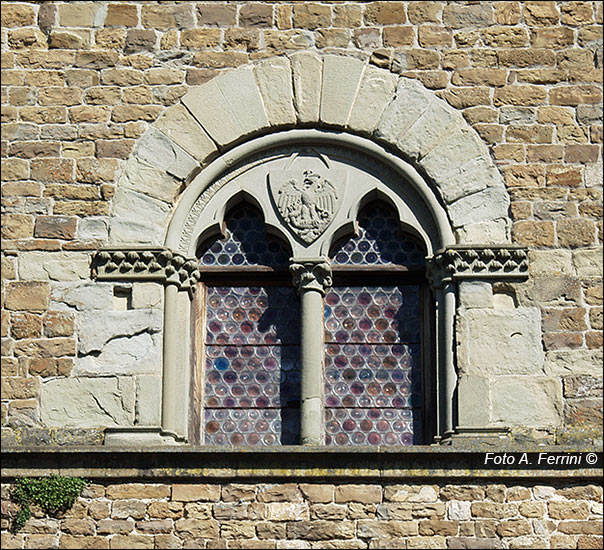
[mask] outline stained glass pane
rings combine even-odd
[[[212,445],[263,445],[296,444],[299,432],[300,369],[299,358],[299,301],[293,287],[208,287],[207,294],[205,405],[205,443]]]
[[[268,266],[278,269],[287,269],[289,258],[291,254],[289,248],[281,241],[265,233],[264,222],[258,210],[251,206],[244,203],[232,209],[226,217],[226,237],[218,239],[214,238],[210,239],[201,245],[198,254],[202,266],[215,267]]]
[[[362,287],[335,287],[330,289],[325,298],[325,376],[326,444],[331,445],[407,445],[420,442],[421,406],[421,374],[419,322],[419,287],[415,285]]]
[[[374,202],[363,208],[358,216],[359,236],[345,237],[337,241],[332,248],[332,265],[365,265],[369,266],[390,265],[405,266],[409,268],[419,268],[424,265],[426,253],[421,243],[410,235],[405,234],[401,231],[398,217],[392,208],[382,202]]]

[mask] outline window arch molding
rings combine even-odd
[[[394,208],[401,227],[422,239],[429,256],[454,244],[454,237],[446,212],[434,192],[413,167],[379,145],[358,136],[317,129],[301,129],[281,132],[261,137],[239,146],[212,163],[193,180],[181,198],[168,229],[165,246],[187,257],[193,257],[200,243],[221,226],[228,210],[239,201],[247,201],[260,208],[267,228],[287,241],[292,251],[291,267],[296,282],[302,288],[301,277],[313,280],[308,290],[326,290],[331,273],[317,272],[317,268],[330,271],[328,253],[337,239],[352,232],[360,209],[370,201],[380,199]],[[195,354],[191,342],[192,312],[188,293],[173,284],[166,287],[165,314],[162,425],[163,431],[184,438],[187,432],[198,430],[199,420],[192,422],[190,404],[201,391],[200,375],[190,377],[188,369]],[[274,188],[271,192],[270,178],[281,172],[302,174],[307,167],[328,175],[348,171],[338,191],[341,199],[329,225],[315,238],[305,239],[294,233],[280,215]],[[303,373],[313,368],[315,386],[322,383],[322,346],[312,346],[305,352],[304,341],[322,341],[322,327],[316,322],[313,335],[304,335],[304,293],[302,289],[302,367]],[[302,442],[319,445],[323,435],[316,419],[322,415],[322,405],[316,403],[306,415],[316,420],[302,423]],[[446,299],[447,291],[443,288],[436,290],[438,315],[441,320],[440,334],[449,326],[447,334],[452,335],[454,303]],[[439,432],[452,431],[453,413],[452,389],[446,399],[441,385]],[[452,346],[438,346],[441,351],[437,360],[439,372],[448,373],[451,385],[454,378]],[[321,316],[320,303],[314,300],[309,317]],[[316,429],[305,429],[305,424],[314,424]],[[305,419],[303,394],[301,418]]]

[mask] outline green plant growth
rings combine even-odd
[[[52,475],[48,477],[38,478],[18,478],[15,482],[11,494],[12,501],[19,505],[20,509],[14,517],[12,525],[12,532],[16,533],[22,528],[31,516],[30,504],[38,504],[47,515],[53,515],[67,510],[72,507],[86,485],[88,481],[81,478]]]

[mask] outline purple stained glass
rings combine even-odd
[[[333,266],[360,265],[369,266],[394,265],[405,266],[409,268],[420,268],[424,266],[426,253],[423,246],[418,239],[401,231],[398,217],[392,208],[382,202],[373,202],[362,209],[358,217],[358,236],[344,237],[335,242],[331,253]]]
[[[326,445],[408,445],[421,440],[419,433],[421,422],[421,366],[419,324],[419,285],[372,287],[333,287],[326,293],[324,313],[325,341],[325,401],[328,424],[326,428]],[[365,427],[374,415],[380,419],[370,431],[353,428],[355,422],[363,419]]]
[[[209,287],[207,291],[205,363],[205,416],[204,437],[207,445],[262,445],[295,444],[298,436],[300,384],[299,343],[299,301],[292,287]]]
[[[205,443],[209,445],[226,445],[271,446],[285,444],[296,444],[298,440],[299,428],[299,409],[295,408],[267,409],[212,409],[206,408],[204,421]]]
[[[416,444],[421,441],[421,421],[418,409],[374,408],[325,408],[325,419],[326,444],[335,446],[360,445],[409,445]]]
[[[324,311],[325,341],[340,343],[352,342],[357,343],[418,343],[420,338],[419,329],[419,287],[414,284],[394,287],[333,287],[326,294]]]
[[[252,206],[244,203],[232,209],[226,217],[226,236],[218,239],[214,237],[204,242],[198,250],[201,266],[224,268],[246,266],[268,266],[277,269],[287,269],[291,254],[288,246],[274,237],[266,234],[262,217],[259,211]]]
[[[206,343],[218,345],[256,345],[297,344],[299,340],[299,300],[293,287],[209,287],[207,294],[207,307],[206,312],[207,320]]]

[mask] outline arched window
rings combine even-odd
[[[288,272],[290,252],[286,244],[266,233],[261,213],[250,205],[243,203],[231,209],[225,219],[224,236],[207,239],[197,250],[203,274],[200,293],[203,297],[203,352],[205,357],[202,440],[207,445],[260,445],[297,444],[299,437],[299,401],[300,379],[299,356],[299,302]]]
[[[426,251],[418,240],[402,232],[395,211],[385,203],[376,201],[365,206],[358,215],[358,235],[339,239],[331,249],[333,285],[325,295],[325,428],[327,445],[408,445],[422,443],[423,405],[426,401],[422,396],[422,362],[427,359],[422,356],[422,318],[427,316],[427,299],[424,279]]]

